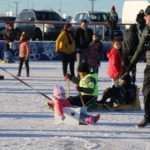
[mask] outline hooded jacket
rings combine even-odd
[[[112,48],[108,51],[107,56],[109,60],[108,67],[108,76],[114,79],[116,79],[123,73],[123,69],[121,57],[118,50],[114,48]]]

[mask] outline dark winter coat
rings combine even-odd
[[[92,42],[89,47],[88,52],[88,63],[90,67],[97,67],[100,63],[102,52],[103,45],[102,44],[99,40],[95,40],[97,41]]]
[[[80,28],[78,28],[75,33],[75,37],[76,49],[86,49],[90,46],[89,45],[92,41],[93,31],[89,28],[85,31],[84,29]]]
[[[131,25],[129,29],[125,32],[123,39],[123,61],[124,67],[127,67],[129,65],[130,61],[132,58],[136,50],[139,43],[138,30],[136,24],[132,25]]]
[[[16,32],[13,28],[13,30],[6,30],[4,36],[5,40],[9,42],[14,42],[16,39],[16,35],[17,37]]]
[[[108,89],[104,90],[104,94],[107,95],[107,98],[110,98],[111,103],[116,102],[114,103],[121,104],[130,104],[134,102],[136,95],[136,87],[137,89],[136,85],[132,84],[128,84],[128,83],[124,85],[123,86],[119,85],[111,87],[112,88],[106,88]]]
[[[150,67],[150,28],[147,24],[143,31],[140,39],[139,44],[135,53],[130,63],[133,65],[137,63],[143,54],[146,52],[146,59],[147,65],[149,65]]]
[[[111,27],[115,28],[118,21],[118,14],[115,12],[110,12],[109,14],[108,12],[107,20],[108,18],[108,22],[110,26]]]

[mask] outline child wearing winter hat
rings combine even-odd
[[[79,65],[78,70],[79,77],[72,76],[69,74],[66,75],[66,78],[70,80],[77,85],[76,86],[77,91],[79,91],[79,94],[75,96],[72,96],[68,97],[68,99],[72,105],[82,107],[83,105],[83,104],[80,97],[82,97],[84,103],[87,107],[95,103],[98,97],[99,92],[98,85],[98,77],[97,73],[90,73],[90,71],[88,63],[83,63]]]
[[[64,120],[65,118],[63,111],[63,107],[73,107],[67,99],[65,89],[63,87],[56,84],[55,83],[53,92],[54,94],[52,99],[53,100],[48,102],[48,106],[49,106],[51,110],[52,106],[54,109],[54,113],[59,117],[60,117],[61,120]],[[100,115],[98,114],[95,116],[90,115],[83,113],[81,113],[80,117],[80,121],[85,123],[92,124],[97,123],[100,118]]]

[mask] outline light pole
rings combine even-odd
[[[94,10],[94,2],[97,0],[90,0],[92,4],[91,3],[92,9],[93,12]]]
[[[16,6],[16,17],[18,14],[18,8],[19,2],[18,1],[14,1],[14,2]]]

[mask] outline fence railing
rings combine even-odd
[[[42,36],[40,40],[48,40],[48,39],[50,35],[50,41],[51,39],[54,40],[55,40],[58,35],[63,27],[63,25],[67,22],[50,21],[14,21],[16,22],[10,21],[4,22],[0,21],[0,23],[14,24],[14,28],[21,32],[23,30],[28,33],[31,38],[31,39],[35,40],[37,38],[33,39],[33,35],[31,36],[30,34],[34,34],[35,33],[31,33],[36,29],[32,29],[33,28],[40,29],[39,32],[39,33]],[[110,40],[109,28],[109,24],[107,23],[102,23],[94,22],[92,23],[88,23],[88,25],[93,31],[101,36],[103,40]],[[119,28],[116,28],[115,33],[116,37],[117,35],[121,37],[122,37],[125,31],[125,26],[131,24],[126,24],[118,23],[117,26]],[[75,30],[76,30],[76,28],[80,26],[80,23],[72,23],[72,29]],[[54,33],[56,33],[56,36],[54,38],[54,39],[51,37],[54,36]],[[32,30],[27,29],[29,28],[29,26]],[[53,33],[52,36],[51,35],[51,33]],[[59,28],[58,26],[59,24]],[[37,34],[36,32],[35,34]],[[56,26],[58,27],[55,27]]]

